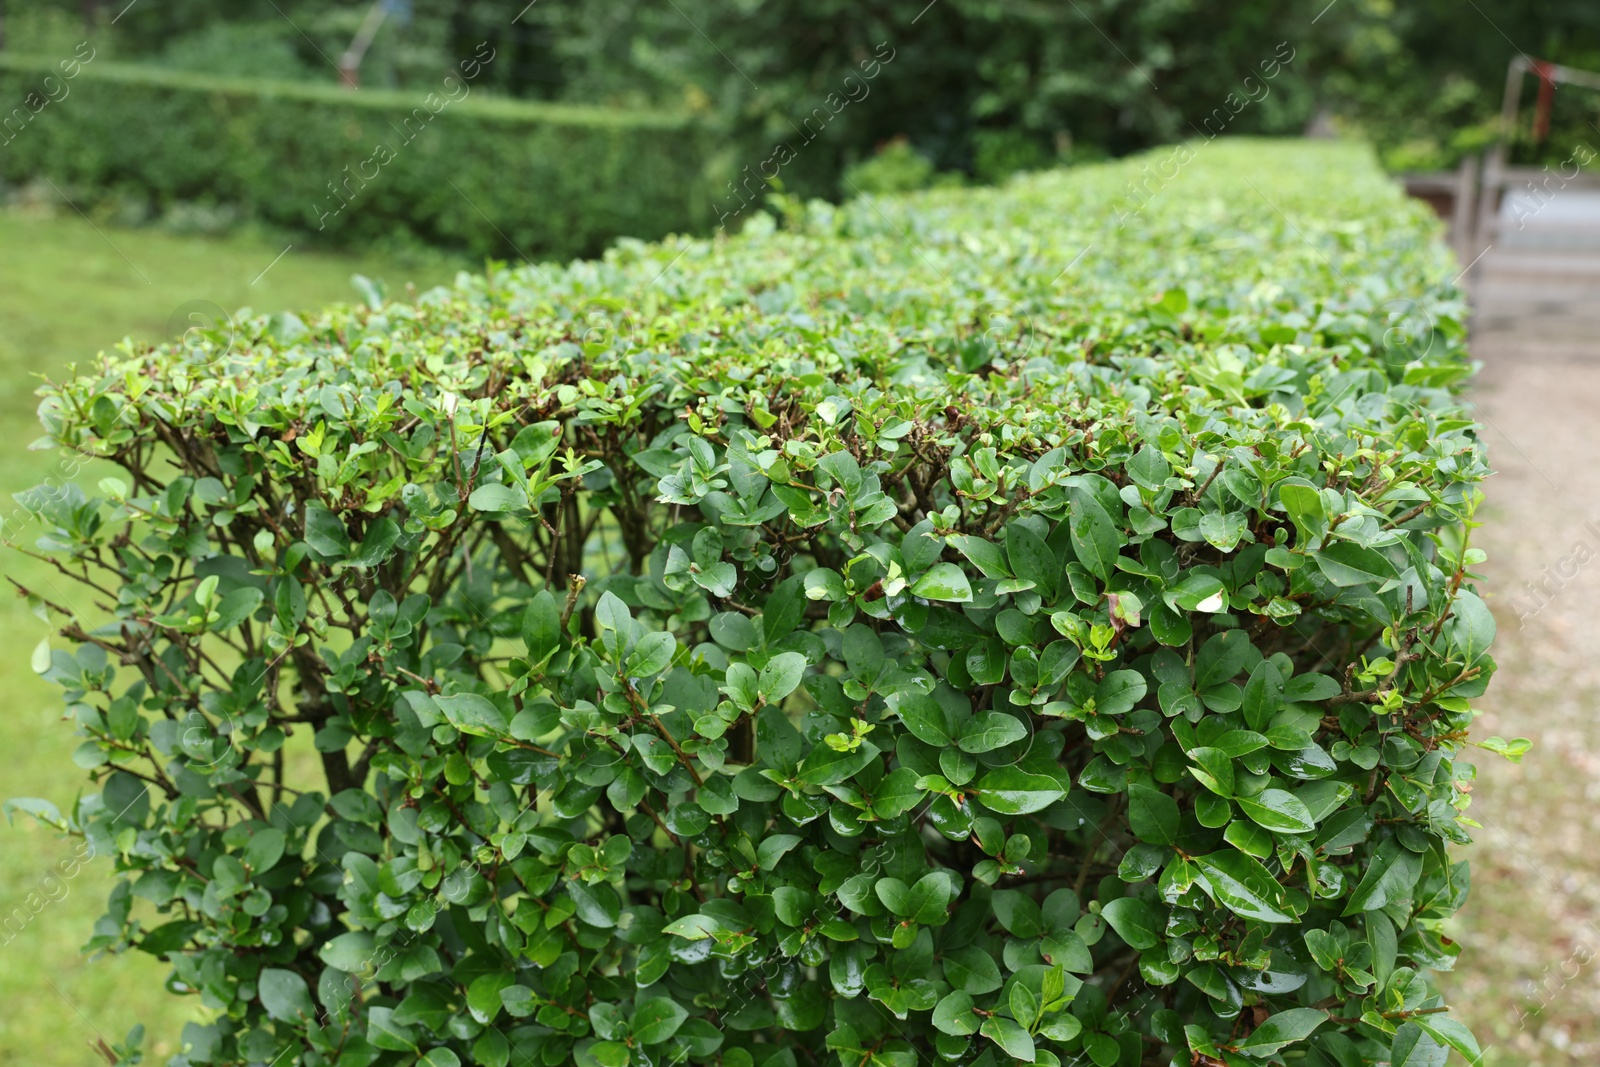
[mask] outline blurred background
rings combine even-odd
[[[0,532],[26,544],[9,492],[77,472],[27,445],[37,437],[32,388],[124,339],[155,340],[228,324],[241,308],[275,312],[386,293],[399,299],[487,263],[594,256],[620,241],[737,230],[784,196],[839,198],[953,184],[995,184],[1022,170],[1088,164],[1175,142],[1241,134],[1364,138],[1385,167],[1441,212],[1476,302],[1475,354],[1486,363],[1476,397],[1500,474],[1491,485],[1486,570],[1501,624],[1501,676],[1485,703],[1485,732],[1530,736],[1537,747],[1520,768],[1486,757],[1473,812],[1485,826],[1473,853],[1476,888],[1456,933],[1468,951],[1445,985],[1497,1064],[1589,1064],[1600,1058],[1600,937],[1589,924],[1600,901],[1594,801],[1600,800],[1599,640],[1585,610],[1600,596],[1600,577],[1584,565],[1600,551],[1600,474],[1584,472],[1600,445],[1593,404],[1600,399],[1600,180],[1600,7],[1591,0],[972,0],[531,0],[0,0]],[[112,883],[110,868],[22,818],[0,831],[0,1063],[85,1064],[144,1019],[152,1058],[164,1063],[194,1005],[162,991],[166,968],[149,957],[94,959],[82,954]],[[19,599],[0,598],[1,796],[40,796],[68,806],[81,783],[57,695],[30,672],[27,653],[45,632]],[[0,571],[48,589],[44,567],[6,551]]]

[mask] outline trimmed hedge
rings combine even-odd
[[[417,95],[306,84],[225,80],[94,60],[72,63],[76,76],[66,78],[60,64],[0,54],[0,97],[12,109],[0,116],[0,178],[23,182],[43,175],[88,200],[127,197],[160,209],[185,200],[235,205],[252,217],[332,243],[363,244],[407,233],[420,241],[502,258],[558,258],[597,253],[619,235],[647,239],[706,226],[710,222],[712,138],[704,127],[678,116],[491,99],[472,89],[493,54],[463,59],[460,71],[442,71],[437,92]]]
[[[1441,931],[1469,884],[1447,847],[1467,839],[1469,703],[1492,674],[1493,619],[1473,588],[1467,536],[1486,466],[1463,401],[1462,303],[1435,222],[1350,146],[1223,142],[1167,156],[1182,166],[1130,208],[1130,191],[1166,166],[1153,157],[971,190],[794,210],[788,229],[614,250],[601,262],[469,277],[418,300],[252,320],[186,347],[126,348],[43,393],[47,441],[120,466],[97,490],[25,493],[65,579],[91,582],[70,605],[33,591],[66,642],[35,656],[85,738],[77,759],[99,785],[64,816],[37,800],[14,805],[91,842],[124,873],[89,947],[154,952],[214,1016],[187,1029],[178,1063],[716,1065],[1305,1064],[1431,1063],[1478,1049],[1425,979],[1460,951]]]

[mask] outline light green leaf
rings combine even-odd
[[[966,575],[957,565],[949,563],[939,563],[917,579],[910,589],[912,595],[931,600],[954,602],[969,602],[972,598],[972,591]]]
[[[481,695],[467,693],[434,697],[435,703],[454,727],[462,733],[478,736],[502,737],[507,735],[508,725],[506,717],[494,703]]]
[[[760,672],[757,688],[762,699],[769,703],[776,703],[791,693],[800,683],[808,662],[804,654],[796,652],[785,652],[774,656]]]
[[[496,513],[525,509],[530,505],[527,495],[520,487],[499,483],[486,483],[476,487],[468,498],[468,506],[474,511]]]

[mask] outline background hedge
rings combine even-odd
[[[59,633],[34,656],[85,738],[76,760],[99,785],[64,815],[41,801],[12,804],[92,843],[125,874],[89,944],[170,959],[174,988],[210,1008],[173,1063],[638,1065],[965,1064],[1432,1064],[1478,1048],[1425,979],[1460,951],[1442,932],[1469,885],[1448,847],[1468,837],[1470,702],[1492,675],[1493,618],[1472,589],[1470,532],[1485,460],[1456,390],[1468,375],[1453,264],[1432,220],[1354,148],[1243,143],[1205,146],[978,191],[805,207],[737,239],[629,246],[561,270],[497,270],[418,300],[252,320],[179,346],[126,348],[43,392],[47,442],[116,464],[92,494],[42,487],[24,496],[69,592],[30,590]]]
[[[255,218],[333,243],[370,243],[401,236],[499,258],[557,257],[596,253],[620,234],[645,239],[704,226],[711,217],[711,137],[686,118],[657,113],[494,100],[476,91],[428,112],[425,93],[357,92],[307,83],[233,81],[91,60],[67,81],[55,63],[0,54],[0,96],[21,111],[27,98],[47,98],[46,76],[67,91],[25,122],[12,118],[0,156],[0,177],[17,183],[45,176],[87,201],[122,198],[160,210],[182,200],[237,206]],[[459,97],[476,82],[446,69],[440,72],[437,101],[447,101],[445,75],[455,78],[448,94]],[[393,160],[382,164],[378,145],[389,147]]]

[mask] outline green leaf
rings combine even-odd
[[[1312,554],[1325,577],[1336,586],[1349,587],[1367,584],[1380,584],[1395,576],[1394,568],[1383,555],[1350,542],[1336,542]]]
[[[1268,746],[1269,740],[1264,735],[1248,730],[1237,729],[1230,730],[1213,740],[1210,745],[1231,758],[1237,758],[1259,750]]]
[[[514,976],[506,972],[491,972],[477,977],[469,985],[466,992],[466,1003],[471,1017],[479,1023],[491,1024],[504,1006],[500,992],[515,983]]]
[[[692,573],[693,581],[698,585],[715,596],[724,597],[731,595],[737,584],[737,570],[733,563],[725,561],[718,561],[702,567]]]
[[[1248,528],[1246,517],[1243,513],[1208,512],[1202,516],[1198,525],[1198,531],[1207,543],[1223,552],[1232,552],[1246,533]]]
[[[1327,700],[1341,693],[1339,682],[1330,676],[1318,673],[1296,674],[1283,683],[1283,698],[1288,701],[1299,702],[1318,702]]]
[[[774,656],[760,672],[757,688],[759,695],[768,703],[776,703],[790,694],[800,683],[808,662],[804,654],[796,652],[785,652]]]
[[[976,946],[970,945],[950,950],[944,954],[943,969],[945,978],[954,988],[975,996],[982,995],[1000,989],[1003,984],[1000,971],[994,957]]]
[[[961,751],[976,754],[989,752],[1028,737],[1028,727],[1014,715],[996,711],[988,711],[975,716],[968,721],[962,730],[958,745]]]
[[[1038,937],[1042,929],[1043,918],[1041,906],[1035,899],[1017,890],[998,890],[991,896],[991,907],[996,919],[1004,929],[1018,938],[1029,939]]]
[[[972,591],[966,575],[956,564],[938,563],[916,580],[910,590],[912,595],[935,601],[964,602],[972,601]]]
[[[461,1062],[459,1056],[451,1049],[444,1047],[437,1047],[430,1050],[417,1061],[417,1067],[460,1067]]]
[[[1361,881],[1353,892],[1342,914],[1348,916],[1367,911],[1375,911],[1409,898],[1422,870],[1423,860],[1422,856],[1407,849],[1395,838],[1390,838],[1378,846]]]
[[[698,914],[691,914],[679,918],[668,924],[663,929],[664,933],[684,938],[690,941],[704,940],[722,931],[723,925],[713,916]]]
[[[909,900],[910,908],[909,915],[912,920],[926,926],[943,925],[948,919],[948,904],[958,888],[946,871],[934,871],[922,876],[911,890]]]
[[[494,703],[479,694],[467,693],[435,697],[434,701],[451,724],[462,733],[477,736],[502,737],[507,735],[508,725],[506,717]]]
[[[977,783],[974,792],[978,800],[991,811],[1006,815],[1030,814],[1042,810],[1066,795],[1066,791],[1055,778],[1046,775],[1030,773],[1015,767],[1003,767],[988,772]]]
[[[1476,1040],[1468,1028],[1458,1020],[1445,1014],[1416,1015],[1408,1020],[1436,1041],[1455,1049],[1474,1067],[1482,1062],[1482,1053]]]
[[[1463,589],[1457,593],[1451,605],[1451,618],[1445,629],[1452,649],[1465,663],[1474,664],[1488,650],[1496,637],[1496,624],[1493,616],[1480,597],[1469,590]]]
[[[1120,1057],[1120,1044],[1110,1035],[1100,1031],[1091,1030],[1084,1035],[1083,1040],[1092,1061],[1098,1067],[1115,1067]]]
[[[979,1032],[994,1042],[1013,1059],[1028,1063],[1034,1062],[1036,1056],[1035,1046],[1031,1036],[1025,1029],[1013,1020],[997,1015],[991,1015],[982,1022]]]
[[[945,708],[931,696],[919,693],[897,694],[891,701],[891,705],[907,728],[918,740],[938,748],[944,748],[952,743],[950,718]]]
[[[1007,998],[1007,1006],[1011,1009],[1012,1018],[1026,1029],[1031,1029],[1037,1023],[1040,1012],[1039,998],[1024,982],[1013,982],[1010,987]]]
[[[1061,563],[1045,541],[1023,523],[1013,522],[1006,527],[1006,550],[1013,574],[1018,578],[1032,582],[1040,593],[1047,598],[1054,596],[1062,571]]]
[[[1128,807],[1130,826],[1135,836],[1141,840],[1157,844],[1168,845],[1175,843],[1180,823],[1180,813],[1176,800],[1164,792],[1142,785],[1131,785],[1128,790]]]
[[[468,506],[474,511],[496,513],[526,509],[529,505],[528,496],[520,487],[501,483],[485,483],[476,487],[468,498]]]
[[[1405,1022],[1399,1026],[1394,1035],[1389,1055],[1390,1067],[1444,1067],[1449,1054],[1449,1047],[1430,1036],[1413,1022]]]
[[[325,964],[338,970],[354,974],[362,974],[374,961],[374,951],[375,940],[372,933],[364,931],[351,931],[340,935],[323,944],[319,950],[319,955]]]
[[[958,1036],[970,1035],[977,1032],[979,1027],[979,1018],[973,1011],[974,1003],[972,997],[964,990],[956,990],[943,997],[933,1011],[932,1024],[943,1033]]]
[[[368,526],[365,537],[348,561],[350,565],[362,568],[376,567],[386,561],[403,534],[398,524],[387,517],[381,517]]]
[[[1309,833],[1315,831],[1315,821],[1306,805],[1298,798],[1285,790],[1269,788],[1253,797],[1237,797],[1236,801],[1245,814],[1253,821],[1268,831],[1291,833]]]
[[[57,806],[53,803],[39,798],[12,798],[4,802],[2,807],[9,824],[13,822],[14,812],[20,812],[32,816],[39,821],[60,829],[65,829],[66,825]]]
[[[641,678],[658,674],[669,665],[678,648],[678,643],[672,634],[660,631],[653,631],[640,638],[628,660],[624,670],[630,677]]]
[[[265,595],[262,590],[253,586],[241,586],[226,594],[216,606],[217,618],[208,624],[208,629],[215,633],[223,633],[239,625],[253,614],[264,601]]]
[[[1273,923],[1291,923],[1295,920],[1287,910],[1285,890],[1258,861],[1235,850],[1192,857],[1193,863],[1199,867],[1205,878],[1204,886],[1217,902],[1244,918]]]
[[[305,542],[321,556],[338,559],[347,555],[351,546],[349,534],[343,522],[332,511],[319,504],[308,504],[305,513]]]
[[[1236,1046],[1239,1050],[1256,1055],[1269,1055],[1277,1053],[1285,1045],[1307,1038],[1328,1019],[1328,1012],[1316,1009],[1303,1007],[1285,1010],[1270,1016],[1254,1029],[1246,1039]]]
[[[986,578],[1001,579],[1013,577],[1001,548],[992,542],[976,537],[964,535],[953,535],[947,539],[948,544],[954,547],[969,559]]]
[[[1168,589],[1162,596],[1167,605],[1175,610],[1189,612],[1198,610],[1201,604],[1215,600],[1220,601],[1227,588],[1220,579],[1212,575],[1190,573],[1180,584]]]
[[[383,1007],[372,1007],[367,1014],[367,1041],[376,1048],[394,1051],[416,1051],[415,1032],[412,1028],[398,1024],[393,1019],[394,1009]]]
[[[773,870],[782,857],[802,842],[801,837],[789,834],[774,834],[763,839],[757,848],[758,865],[764,870]]]
[[[877,879],[873,886],[876,896],[890,912],[899,917],[906,917],[912,912],[911,889],[901,880],[891,876]]]
[[[560,611],[555,599],[548,590],[540,590],[529,602],[524,612],[521,628],[521,635],[531,661],[538,663],[548,659],[560,646]]]
[[[1279,498],[1298,532],[1298,543],[1302,546],[1322,531],[1326,524],[1327,520],[1320,494],[1313,486],[1285,482],[1278,487]]]
[[[561,423],[553,420],[548,420],[523,426],[512,441],[510,451],[515,454],[523,470],[531,470],[542,466],[553,456],[560,445],[564,428]]]
[[[1110,582],[1123,536],[1091,490],[1075,487],[1070,494],[1069,527],[1071,542],[1080,562],[1103,582]]]
[[[1233,797],[1235,786],[1235,776],[1231,758],[1220,749],[1202,746],[1190,750],[1188,754],[1193,764],[1190,770],[1199,783],[1212,792],[1223,797]]]
[[[1263,659],[1252,672],[1243,692],[1242,714],[1250,729],[1259,731],[1266,726],[1273,715],[1282,708],[1284,701],[1284,683],[1280,670],[1268,659]]]
[[[258,981],[258,995],[263,1007],[272,1018],[285,1022],[294,1023],[313,1020],[316,1016],[306,982],[298,973],[284,969],[266,968],[261,971]]]
[[[1163,923],[1153,908],[1142,900],[1132,897],[1122,897],[1104,904],[1101,912],[1106,921],[1130,947],[1140,951],[1156,947],[1160,942]]]
[[[1147,684],[1143,676],[1137,671],[1124,669],[1111,672],[1100,682],[1096,690],[1096,710],[1099,714],[1118,715],[1128,713],[1146,694]]]
[[[914,769],[902,765],[887,775],[872,796],[872,811],[881,819],[890,819],[916,806],[923,798],[925,791],[916,785],[920,777]]]
[[[634,1039],[645,1046],[663,1043],[673,1037],[688,1017],[688,1012],[673,999],[665,997],[655,997],[640,1002],[631,1019],[631,1029]]]
[[[1497,753],[1513,763],[1520,763],[1523,757],[1532,748],[1532,742],[1526,738],[1518,738],[1508,741],[1497,736],[1493,736],[1473,743],[1486,750]]]
[[[1244,630],[1234,629],[1215,634],[1205,642],[1196,658],[1195,669],[1195,687],[1202,691],[1231,680],[1245,667],[1253,650],[1248,634]]]
[[[271,827],[255,830],[245,844],[242,853],[242,858],[254,875],[269,870],[284,855],[287,839],[284,831]]]

